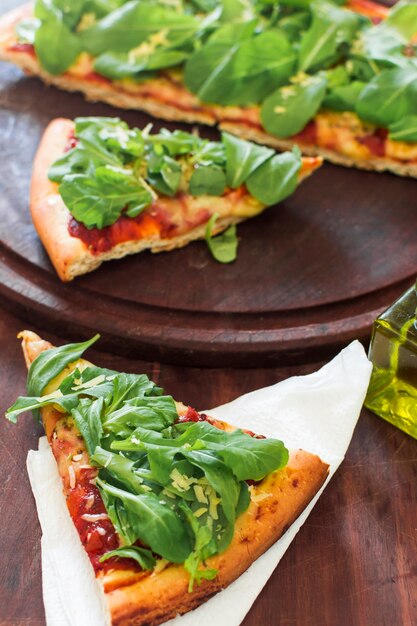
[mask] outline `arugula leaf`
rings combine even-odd
[[[144,493],[149,490],[144,485],[144,481],[140,475],[140,471],[137,472],[133,461],[121,455],[106,450],[99,446],[96,446],[94,453],[90,455],[90,460],[93,464],[105,469],[107,473],[117,480],[121,486],[128,489],[131,493],[136,494]]]
[[[172,424],[177,418],[177,414],[174,401],[171,396],[160,396],[158,397],[147,397],[128,400],[121,407],[116,410],[107,410],[103,420],[103,424],[106,430],[117,433],[123,427],[129,426],[134,429],[139,426],[144,429],[160,431]]]
[[[65,204],[75,218],[80,221],[88,228],[101,228],[113,224],[121,214],[124,208],[129,217],[135,217],[153,202],[153,198],[149,190],[128,171],[118,170],[109,166],[99,166],[94,173],[94,177],[82,174],[67,175],[59,187],[59,192],[63,199]]]
[[[79,33],[85,49],[95,57],[108,51],[117,52],[128,52],[138,47],[152,37],[158,36],[177,44],[181,43],[193,37],[199,27],[199,22],[193,15],[183,14],[165,6],[161,6],[156,3],[144,1],[131,0],[104,17],[90,28]]]
[[[86,398],[81,399],[77,407],[72,409],[71,414],[82,436],[87,448],[89,455],[93,455],[96,448],[99,445],[104,432],[102,424],[102,418],[104,407],[104,398],[101,397],[93,401]]]
[[[386,25],[394,29],[409,42],[417,32],[417,2],[412,0],[401,0],[391,8],[385,21]]]
[[[187,558],[184,563],[184,567],[190,575],[188,591],[192,592],[195,581],[199,586],[203,580],[211,580],[215,578],[218,572],[216,569],[211,569],[207,568],[201,569],[201,564],[210,556],[217,551],[213,547],[213,528],[212,524],[201,525],[190,508],[183,502],[178,505],[183,512],[193,532],[195,540],[194,549]]]
[[[40,20],[40,24],[36,29],[34,37],[34,43],[37,56],[42,67],[47,70],[50,74],[57,75],[64,73],[76,60],[82,49],[79,40],[65,23],[63,13],[53,4],[45,0],[37,0],[34,9],[34,16]]]
[[[182,175],[182,168],[180,164],[170,156],[166,154],[159,144],[154,144],[153,149],[148,152],[147,171],[147,180],[155,189],[168,196],[174,196],[179,187]]]
[[[362,19],[358,14],[335,5],[325,0],[317,0],[311,3],[311,9],[313,18],[311,26],[302,38],[299,53],[298,70],[303,71],[315,71],[326,68],[339,61],[343,54],[342,49],[342,44],[351,43],[361,23]]]
[[[160,497],[154,493],[132,494],[126,490],[120,489],[99,478],[96,482],[101,494],[106,493],[106,497],[120,502],[124,509],[125,519],[131,530],[128,539],[128,543],[133,543],[132,534],[135,540],[139,539],[154,552],[174,563],[184,563],[192,549],[186,529],[177,515],[171,508],[160,502]],[[122,537],[127,538],[124,530],[120,524],[116,524],[116,529]]]
[[[108,52],[101,55],[94,61],[94,70],[100,74],[113,80],[117,80],[125,78],[131,78],[137,81],[151,78],[157,70],[178,66],[186,60],[189,55],[187,52],[179,50],[162,49],[139,57],[133,57],[127,53]]]
[[[226,152],[226,182],[227,186],[235,189],[241,186],[245,182],[252,172],[274,154],[274,150],[239,138],[224,132],[222,135],[222,141],[225,146]]]
[[[106,553],[99,559],[101,563],[113,557],[124,558],[128,558],[136,561],[143,570],[152,570],[156,565],[156,560],[151,551],[147,549],[136,546],[132,546],[128,547],[121,547]]]
[[[413,142],[417,142],[417,115],[408,115],[394,123],[390,124],[389,129],[389,139],[396,141]]]
[[[324,75],[309,76],[305,75],[300,75],[294,78],[291,85],[280,88],[269,96],[263,103],[261,109],[261,120],[264,127],[269,133],[282,138],[290,137],[300,132],[315,115],[319,109],[325,97],[327,81]]]
[[[186,63],[184,77],[185,85],[203,101],[219,104],[229,104],[242,105],[259,103],[276,86],[286,81],[292,73],[295,63],[295,54],[284,33],[278,30],[266,31],[260,34],[254,34],[255,23],[249,22],[239,26],[228,25],[221,28],[212,35],[208,42],[190,57]]]
[[[383,127],[388,127],[392,124],[398,122],[403,118],[415,114],[416,109],[415,105],[417,97],[417,67],[412,68],[397,68],[384,70],[378,75],[363,89],[357,102],[356,111],[362,119]]]
[[[101,368],[89,367],[80,372],[78,368],[71,374],[64,378],[58,390],[51,395],[31,397],[19,397],[14,404],[6,413],[6,418],[15,423],[19,415],[24,412],[31,411],[37,414],[37,410],[52,404],[57,406],[69,413],[80,403],[80,396],[86,396],[97,398],[106,396],[111,390],[111,383],[105,379],[113,372]],[[100,376],[104,381],[87,388],[83,385],[94,378],[97,381]],[[77,379],[81,380],[82,385],[78,386],[73,382]]]
[[[215,237],[212,236],[212,231],[219,216],[216,212],[209,220],[206,227],[205,239],[208,247],[213,257],[220,263],[230,263],[236,260],[237,254],[238,241],[236,233],[236,225],[232,225],[226,229],[223,233]]]
[[[203,195],[220,196],[224,193],[226,185],[226,175],[222,168],[215,165],[208,165],[204,166],[199,166],[195,168],[189,182],[189,189],[191,194],[195,196]]]
[[[191,445],[192,448],[197,441],[204,444],[206,448],[213,450],[232,471],[239,481],[251,479],[258,481],[262,479],[268,474],[286,465],[288,461],[288,452],[283,443],[276,439],[260,439],[252,437],[239,429],[229,433],[219,430],[207,422],[198,422],[187,426],[180,424],[176,425],[176,429],[181,433],[176,442],[178,446]]]
[[[249,192],[260,201],[267,206],[276,204],[292,194],[296,189],[298,182],[298,176],[301,166],[301,157],[299,151],[293,150],[293,152],[288,152],[273,156],[251,174],[246,183]]]
[[[323,101],[323,107],[339,111],[355,111],[358,100],[366,84],[366,83],[359,81],[352,81],[351,83],[334,87],[327,93]]]
[[[28,370],[27,387],[27,392],[29,396],[41,396],[46,386],[70,364],[80,359],[84,352],[99,339],[100,335],[98,334],[85,342],[68,344],[42,351],[32,363]]]

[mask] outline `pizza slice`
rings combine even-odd
[[[210,250],[218,261],[229,262],[235,258],[237,245],[235,224],[259,214],[268,206],[276,204],[294,192],[299,182],[320,166],[322,161],[320,157],[302,157],[297,151],[276,155],[273,150],[224,134],[218,143],[182,131],[151,133],[149,127],[141,131],[115,118],[79,118],[74,121],[58,118],[48,126],[34,161],[30,205],[34,225],[61,279],[67,281],[78,275],[94,270],[104,261],[149,249],[154,252],[182,247],[194,240],[206,237]],[[226,230],[220,240],[211,236]]]
[[[0,19],[0,58],[18,65],[28,73],[41,77],[45,82],[70,91],[82,91],[90,100],[101,100],[122,108],[139,109],[164,119],[216,125],[239,136],[281,149],[298,145],[305,154],[318,154],[338,164],[376,170],[388,170],[400,175],[417,176],[417,144],[415,103],[417,12],[413,0],[403,0],[391,9],[369,0],[293,2],[268,3],[258,2],[236,3],[232,6],[219,0],[208,3],[185,1],[179,5],[142,0],[111,4],[80,2],[64,7],[56,0],[37,0],[35,4],[22,7]]]
[[[97,339],[55,348],[31,331],[20,333],[26,362],[29,368],[26,397],[20,397],[5,415],[13,422],[22,411],[39,411],[61,478],[68,509],[104,594],[112,625],[155,626],[174,616],[191,610],[231,583],[283,534],[317,492],[327,478],[328,466],[315,455],[299,450],[288,452],[282,442],[239,429],[174,401],[144,375],[125,374],[97,367],[82,358],[83,352]]]

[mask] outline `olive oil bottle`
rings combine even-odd
[[[373,371],[365,403],[366,407],[412,436],[417,439],[417,319],[416,315],[417,303],[417,296],[416,287],[412,287],[374,322],[373,332],[370,346],[369,357],[373,364]]]

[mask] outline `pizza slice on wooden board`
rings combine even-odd
[[[142,110],[162,119],[216,124],[237,135],[284,150],[296,144],[307,154],[318,154],[338,164],[376,170],[388,170],[400,175],[417,176],[417,144],[415,107],[417,10],[413,0],[402,0],[392,9],[368,0],[350,0],[346,3],[329,0],[315,0],[310,3],[281,2],[277,3],[235,3],[234,8],[215,0],[204,10],[199,3],[185,2],[180,10],[171,5],[144,0],[107,6],[83,2],[64,8],[56,1],[37,0],[35,4],[22,7],[0,19],[0,58],[18,65],[28,73],[39,76],[47,83],[72,91],[82,91],[90,100],[102,100],[119,107]]]
[[[140,131],[115,118],[79,118],[74,121],[66,119],[53,120],[46,130],[34,161],[30,205],[34,225],[61,279],[67,281],[78,275],[94,270],[104,261],[149,249],[154,253],[184,246],[193,240],[206,238],[210,249],[217,260],[227,263],[235,259],[237,246],[235,224],[261,213],[267,206],[274,205],[293,193],[299,183],[322,164],[321,157],[303,157],[296,151],[277,155],[273,150],[250,143],[225,133],[218,143],[182,131],[150,133],[149,128]],[[211,236],[225,230],[220,239]]]
[[[244,431],[200,413],[168,397],[144,375],[125,374],[97,367],[82,358],[82,354],[95,340],[55,348],[29,330],[21,333],[25,359],[29,369],[26,398],[20,397],[6,415],[12,422],[26,410],[39,411],[61,477],[68,509],[106,600],[112,624],[143,626],[155,626],[178,614],[189,611],[232,582],[284,533],[321,487],[328,473],[328,466],[316,456],[301,450],[288,452],[282,442]]]

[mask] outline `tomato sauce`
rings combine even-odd
[[[311,120],[304,128],[304,129],[295,135],[289,138],[295,141],[308,144],[313,144],[313,145],[317,143],[317,126],[315,121]]]
[[[386,141],[388,134],[388,130],[379,128],[372,133],[361,137],[357,137],[357,141],[368,148],[372,155],[380,157],[385,157],[385,149]]]
[[[89,229],[73,217],[69,218],[68,229],[70,235],[83,241],[93,254],[100,254],[108,251],[118,244],[129,241],[139,240],[145,238],[159,237],[163,232],[166,236],[170,229],[171,225],[159,215],[156,208],[153,213],[147,211],[134,218],[122,216],[113,224],[100,229],[96,228]]]
[[[67,506],[74,524],[95,571],[112,569],[118,564],[118,560],[113,558],[100,564],[100,557],[107,552],[119,548],[119,539],[114,527],[108,516],[98,488],[91,481],[97,476],[97,470],[93,468],[80,469],[75,487],[69,490],[67,497]]]
[[[33,45],[28,43],[15,43],[8,47],[9,51],[16,52],[20,52],[28,54],[34,57],[36,56],[35,49]]]

